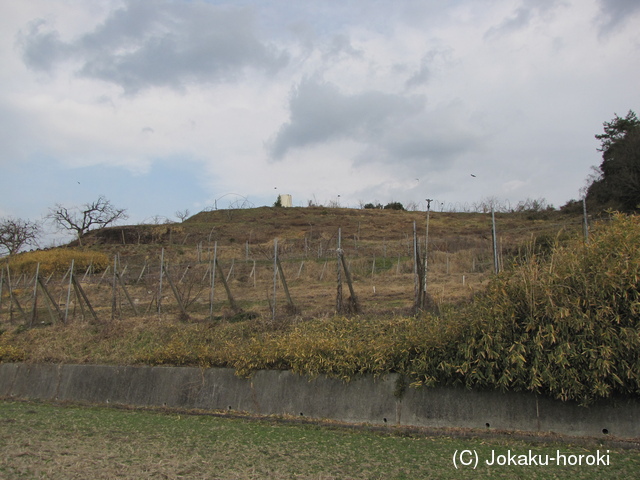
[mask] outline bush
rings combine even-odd
[[[39,262],[40,266],[40,273],[44,275],[52,273],[64,273],[70,268],[73,259],[76,271],[86,270],[91,265],[95,272],[103,271],[111,263],[109,258],[105,253],[87,251],[75,249],[52,249],[46,250],[29,252],[18,254],[10,259],[9,264],[12,273],[34,273]]]
[[[397,210],[401,211],[405,210],[403,205],[399,202],[391,202],[384,206],[384,209]]]
[[[456,383],[472,388],[493,388],[541,393],[561,400],[573,400],[585,404],[616,394],[640,395],[640,218],[616,215],[610,224],[601,224],[593,231],[587,246],[578,239],[565,247],[556,246],[548,260],[533,256],[524,264],[495,278],[484,295],[478,299],[467,313],[471,320],[457,340],[457,350],[450,358],[438,354],[438,366],[434,368],[434,352],[416,358],[412,369],[423,377],[415,384]]]

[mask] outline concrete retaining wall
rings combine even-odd
[[[632,399],[616,399],[585,408],[529,394],[472,391],[453,388],[408,389],[400,400],[394,396],[397,376],[392,374],[380,379],[367,377],[347,383],[322,376],[312,380],[286,371],[259,371],[250,379],[238,378],[231,369],[203,369],[188,367],[114,366],[90,365],[0,364],[0,397],[81,402],[122,404],[140,406],[160,406],[214,410],[235,410],[260,414],[291,415],[361,423],[460,428],[515,430],[534,432],[554,432],[559,434],[581,436],[614,436],[620,438],[640,438],[640,402]]]

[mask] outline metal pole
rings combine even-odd
[[[214,255],[213,260],[211,263],[211,278],[210,301],[210,320],[214,319],[213,318],[214,291],[215,287],[215,267],[217,260],[217,241],[215,241],[214,246]]]
[[[70,300],[73,276],[74,264],[74,259],[72,259],[72,260],[69,277],[70,275],[68,290],[64,319],[64,323],[67,323]]]
[[[38,285],[39,273],[40,264],[38,261],[35,277],[33,295],[33,305],[30,326],[33,326],[33,324],[36,320],[37,314],[37,289]]]
[[[159,282],[158,299],[157,304],[158,310],[158,314],[162,313],[161,312],[161,305],[163,276],[164,272],[164,248],[162,248],[161,253],[161,262],[160,267]]]
[[[494,265],[494,271],[496,274],[499,273],[499,268],[497,248],[496,226],[495,221],[495,214],[493,206],[491,210],[492,222],[492,237],[493,243]]]
[[[423,302],[426,307],[427,280],[428,262],[428,255],[429,233],[430,207],[430,203],[434,200],[430,199],[426,199],[427,205],[426,231],[425,243],[424,266],[424,289]]]
[[[277,269],[278,252],[277,237],[274,241],[274,265],[273,288],[273,299],[272,318],[275,322],[276,308],[276,297],[277,283],[278,267]]]

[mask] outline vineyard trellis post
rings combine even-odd
[[[342,265],[345,274],[345,278],[350,292],[350,304],[352,313],[360,313],[361,309],[357,298],[348,266],[345,259],[343,250],[339,248],[339,261]]]
[[[37,314],[37,305],[38,281],[40,266],[40,262],[37,263],[34,285],[32,309],[29,326],[32,327],[36,320]]]
[[[157,310],[158,314],[161,314],[162,291],[163,284],[164,264],[164,248],[162,248],[161,253],[160,269],[159,276],[158,296],[157,301]]]
[[[53,314],[51,311],[51,305],[54,308],[58,316],[58,320],[63,321],[63,315],[57,303],[47,288],[45,282],[44,284],[38,276],[37,280],[48,301],[48,310],[53,318]]]
[[[126,297],[128,302],[132,308],[135,315],[137,316],[138,312],[135,303],[132,299],[127,289],[121,273],[118,272],[116,268],[115,261],[114,263],[114,273],[116,278]]]
[[[4,268],[0,269],[0,316],[2,312],[2,298],[4,279]]]
[[[429,235],[430,209],[430,205],[433,199],[426,199],[427,205],[426,227],[425,242],[424,262],[423,271],[423,281],[422,279],[423,287],[422,300],[421,305],[423,309],[427,307],[427,297],[428,275],[428,257]]]
[[[77,302],[79,303],[82,309],[82,300],[86,304],[95,321],[99,321],[98,317],[91,304],[86,294],[80,284],[77,280],[74,275],[71,275],[72,282],[75,290]]]
[[[499,272],[499,263],[497,245],[496,227],[495,216],[495,212],[493,206],[491,210],[492,226],[492,239],[493,247],[494,267],[494,271],[497,275]]]
[[[282,265],[278,257],[276,261],[278,271],[283,287],[288,304],[291,312],[295,312],[297,310],[291,296],[289,291],[288,286]]]
[[[277,267],[278,259],[278,242],[276,237],[274,240],[274,254],[273,277],[273,291],[272,314],[272,321],[275,321],[276,313],[277,278],[278,271]]]
[[[179,292],[178,291],[168,271],[165,271],[165,275],[176,300],[181,313],[184,319],[188,319],[188,314]],[[163,271],[166,267],[163,263]]]
[[[337,248],[337,260],[336,264],[337,266],[337,282],[336,305],[336,311],[341,314],[343,310],[343,290],[342,277],[340,256],[341,248],[341,227],[338,231]]]
[[[213,318],[214,301],[215,285],[215,277],[216,271],[215,266],[217,262],[217,240],[214,243],[214,248],[213,259],[210,264],[210,281],[209,312],[209,319],[212,320]]]
[[[69,272],[68,272],[70,276],[67,293],[67,298],[65,308],[64,324],[65,322],[65,325],[68,321],[68,315],[70,303],[72,284],[74,265],[75,260],[73,259],[72,258],[71,268],[70,266]]]
[[[240,313],[242,310],[237,304],[233,296],[229,286],[225,278],[225,276],[219,263],[216,258],[214,263],[218,273],[221,282],[222,282],[226,292],[230,305],[232,309],[235,313]]]

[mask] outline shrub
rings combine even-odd
[[[384,206],[384,209],[397,210],[401,211],[405,210],[403,205],[399,202],[391,202]]]
[[[12,272],[19,273],[31,273],[35,272],[37,264],[40,263],[40,273],[44,275],[52,273],[63,273],[68,270],[73,260],[76,271],[85,270],[91,265],[95,272],[103,271],[110,263],[109,257],[104,253],[88,251],[76,249],[52,249],[22,253],[11,258],[9,262],[9,266]]]
[[[473,388],[497,388],[508,390],[537,392],[562,400],[574,400],[584,404],[615,394],[640,395],[640,218],[615,215],[610,224],[601,224],[593,231],[588,245],[576,240],[564,247],[556,246],[548,260],[533,256],[524,264],[495,278],[486,291],[467,312],[470,320],[458,339],[456,352],[449,357],[428,352],[427,356],[417,356],[412,369],[421,377],[415,384],[454,383]],[[434,355],[440,363],[434,368]]]

